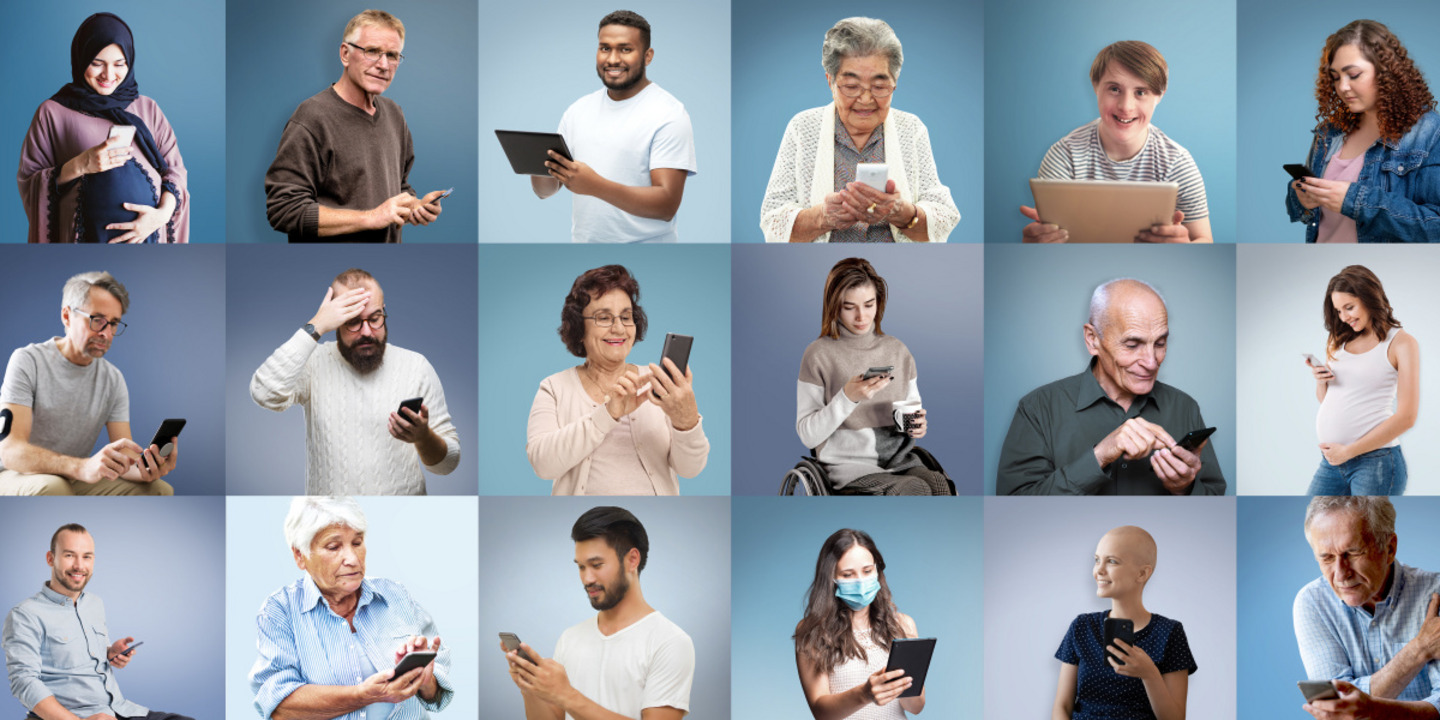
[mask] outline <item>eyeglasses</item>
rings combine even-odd
[[[840,93],[846,97],[853,98],[859,98],[867,89],[873,98],[886,98],[893,93],[896,85],[892,82],[876,82],[866,86],[858,82],[838,83],[836,86]]]
[[[369,63],[377,63],[382,56],[389,60],[392,66],[397,66],[403,62],[404,57],[401,53],[395,52],[386,52],[378,48],[368,48],[362,47],[352,42],[346,41],[345,44],[357,49]]]
[[[343,326],[347,331],[354,332],[360,331],[362,324],[368,324],[372,330],[378,330],[384,327],[388,314],[383,308],[367,318],[361,318],[357,317],[346,322]]]
[[[117,337],[123,334],[127,324],[119,320],[110,320],[102,316],[94,315],[85,312],[75,307],[71,307],[72,311],[88,319],[89,326],[92,331],[97,333],[102,332],[108,327],[114,327],[114,331],[113,336]]]
[[[598,313],[593,316],[581,316],[585,319],[594,321],[597,326],[608,328],[612,326],[617,318],[623,326],[635,326],[635,321],[633,315],[629,314],[625,314],[617,317],[609,313]]]

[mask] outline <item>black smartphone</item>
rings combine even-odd
[[[517,634],[507,632],[500,632],[499,635],[502,646],[506,652],[516,651],[527,659],[536,662],[532,656],[524,652],[520,647],[521,641]]]
[[[405,655],[396,666],[392,678],[397,678],[418,668],[421,668],[433,661],[437,655],[436,651],[413,651]]]
[[[401,402],[397,413],[403,418],[407,418],[401,410],[408,408],[418,416],[421,412],[421,408],[423,397],[415,397]]]
[[[895,366],[891,365],[892,366],[882,366],[870,367],[862,376],[861,380],[868,380],[880,376],[889,376],[893,371]]]
[[[1211,436],[1217,429],[1216,426],[1202,429],[1191,431],[1178,441],[1177,445],[1193,453],[1199,448],[1201,444]]]
[[[124,650],[109,657],[109,660],[112,660],[119,656],[130,655],[135,649],[144,644],[144,640],[131,645]]]
[[[1286,164],[1282,167],[1296,180],[1301,180],[1307,177],[1316,177],[1312,171],[1305,165],[1301,164]]]
[[[682,374],[687,370],[689,357],[693,343],[693,336],[671,333],[667,332],[662,349],[662,358],[658,364],[663,371],[670,373],[662,360],[669,358],[676,366]],[[658,399],[658,395],[652,389],[652,395]],[[673,381],[675,376],[670,375]]]
[[[1326,700],[1339,698],[1339,694],[1331,681],[1299,681],[1297,685],[1304,696],[1307,702],[1318,700]]]
[[[936,642],[936,638],[897,638],[892,641],[886,672],[898,669],[904,669],[904,675],[913,679],[912,685],[901,693],[899,697],[914,697],[920,695],[924,688],[924,684]]]
[[[173,450],[172,440],[177,438],[187,421],[183,419],[172,419],[164,420],[152,439],[151,444],[159,448],[159,456],[163,458],[168,457]]]
[[[1104,638],[1103,645],[1105,649],[1105,655],[1107,659],[1113,658],[1117,663],[1125,664],[1120,658],[1109,650],[1116,639],[1122,640],[1132,646],[1135,641],[1134,621],[1129,619],[1106,618],[1104,626]]]

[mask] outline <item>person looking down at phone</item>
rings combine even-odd
[[[797,624],[794,636],[797,668],[806,699],[815,720],[872,720],[901,719],[922,712],[926,703],[925,690],[913,697],[899,697],[915,682],[903,667],[887,671],[893,639],[919,637],[914,620],[897,609],[884,574],[885,562],[873,539],[866,532],[847,528],[836,531],[826,539],[817,558],[815,574],[807,594],[805,615]]]
[[[192,720],[179,714],[150,710],[122,696],[114,671],[124,668],[140,654],[134,637],[126,637],[110,642],[104,606],[98,595],[84,592],[93,574],[96,554],[94,539],[83,525],[68,523],[54,532],[45,558],[53,573],[38,593],[20,603],[5,617],[3,643],[12,694],[29,710],[29,718],[53,720]]]
[[[648,327],[637,281],[623,265],[608,265],[586,271],[575,280],[563,303],[558,334],[571,354],[585,362],[543,379],[530,409],[526,435],[526,453],[537,477],[552,481],[553,495],[679,495],[678,477],[694,478],[704,469],[710,448],[698,411],[692,367],[679,368],[670,358],[641,367],[626,360],[636,342],[643,341]]]
[[[1052,711],[1052,720],[1184,720],[1189,676],[1197,670],[1182,623],[1146,610],[1142,596],[1156,569],[1157,547],[1153,537],[1142,528],[1124,525],[1107,532],[1097,545],[1092,572],[1096,585],[1096,597],[1110,599],[1111,610],[1078,615],[1070,626],[1055,655],[1061,665],[1055,702]]]
[[[267,218],[274,229],[288,234],[290,242],[401,242],[403,225],[427,225],[436,221],[443,210],[440,200],[445,191],[437,190],[418,198],[407,179],[415,158],[411,136],[400,106],[382,95],[391,84],[404,57],[405,27],[398,18],[382,10],[365,10],[346,24],[338,50],[343,73],[335,83],[299,104],[287,123],[265,181]]]
[[[1318,109],[1307,166],[1312,175],[1288,184],[1285,205],[1291,221],[1306,223],[1306,243],[1371,242],[1440,242],[1440,114],[1428,85],[1399,39],[1384,24],[1371,20],[1355,20],[1328,37],[1322,51],[1315,86]]]
[[[1088,321],[1081,330],[1091,359],[1085,372],[1039,387],[1020,400],[1001,451],[996,484],[997,495],[1224,495],[1226,484],[1210,442],[1176,442],[1190,432],[1207,428],[1197,403],[1189,395],[1157,379],[1166,354],[1169,333],[1167,308],[1157,289],[1142,281],[1125,277],[1099,285],[1091,296]]]
[[[1305,535],[1321,573],[1297,593],[1293,606],[1294,628],[1307,679],[1332,682],[1340,697],[1308,702],[1303,708],[1320,720],[1440,718],[1440,581],[1440,574],[1404,565],[1396,561],[1398,541],[1395,531],[1396,510],[1385,496],[1318,496],[1309,501],[1304,522]]]
[[[178,440],[173,438],[171,452],[162,456],[160,446],[141,447],[132,437],[128,388],[120,371],[103,357],[128,325],[121,319],[131,303],[126,287],[107,272],[86,272],[67,279],[62,292],[61,318],[65,335],[22,347],[12,352],[0,389],[0,406],[12,414],[10,433],[0,441],[0,495],[173,495],[173,487],[162,478],[174,470],[178,462]],[[103,427],[109,443],[92,453]]]
[[[1379,279],[1365,266],[1351,265],[1330,279],[1323,306],[1324,326],[1329,334],[1324,365],[1305,361],[1316,381],[1316,396],[1321,405],[1316,420],[1322,458],[1308,491],[1310,495],[1402,495],[1409,475],[1398,438],[1417,421],[1419,394],[1419,347],[1414,337],[1401,329]]]
[[[29,224],[29,243],[188,243],[190,202],[186,172],[172,127],[154,99],[139,94],[136,76],[134,39],[129,25],[112,13],[97,13],[87,18],[76,31],[70,50],[71,81],[38,107],[21,148],[17,182]]]
[[[785,130],[761,206],[760,224],[766,242],[944,242],[961,217],[948,188],[940,182],[926,125],[915,115],[890,108],[904,58],[901,43],[891,27],[881,20],[854,16],[837,22],[826,34],[822,46],[822,64],[833,103],[804,111],[792,117]],[[878,189],[856,179],[859,163],[884,163],[888,177]]]
[[[1157,49],[1143,41],[1120,41],[1104,47],[1093,60],[1089,78],[1096,96],[1100,118],[1079,127],[1052,145],[1042,160],[1037,177],[1051,179],[1163,182],[1178,182],[1179,188],[1172,223],[1137,229],[1135,242],[1162,243],[1213,242],[1203,178],[1189,152],[1150,123],[1152,116],[1168,89],[1168,64]],[[1022,206],[1019,211],[1032,222],[1022,229],[1022,242],[1055,243],[1069,241],[1067,230],[1054,224],[1042,223],[1035,208]]]
[[[694,645],[689,635],[646,602],[639,577],[646,565],[650,544],[645,528],[633,514],[620,507],[596,507],[579,516],[571,531],[580,580],[597,615],[565,630],[557,641],[553,658],[543,658],[527,643],[505,653],[511,678],[522,694],[526,720],[681,720],[688,712],[695,665]]]
[[[259,655],[248,676],[256,710],[262,718],[277,720],[364,720],[368,718],[420,720],[446,708],[454,697],[449,646],[442,647],[435,621],[401,584],[391,580],[366,577],[366,516],[353,498],[295,497],[284,522],[284,535],[303,577],[268,596],[257,617]],[[434,660],[398,675],[394,671],[408,653],[435,652]]]
[[[828,481],[837,490],[854,494],[895,495],[949,495],[949,483],[943,473],[923,467],[914,442],[927,434],[929,424],[920,398],[915,360],[903,342],[881,330],[889,286],[866,259],[848,257],[832,266],[825,284],[820,336],[805,349],[797,382],[796,434],[826,468]]]
[[[426,494],[425,469],[442,476],[453,472],[460,462],[460,446],[438,375],[423,354],[388,344],[388,313],[384,294],[377,280],[367,271],[353,267],[334,278],[314,316],[271,354],[255,372],[250,383],[250,396],[261,407],[279,412],[299,403],[305,410],[307,457],[305,493]],[[399,404],[417,396],[422,401],[418,411]],[[321,344],[321,337],[333,331],[336,342]]]

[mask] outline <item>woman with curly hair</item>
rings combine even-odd
[[[1426,81],[1400,42],[1384,24],[1369,20],[1356,20],[1329,37],[1321,56],[1316,86],[1318,123],[1306,166],[1316,175],[1292,182],[1286,195],[1290,220],[1307,223],[1306,242],[1440,242],[1440,115]]]

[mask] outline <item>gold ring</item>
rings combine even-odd
[[[872,202],[866,210],[866,214],[873,214],[878,204]]]

